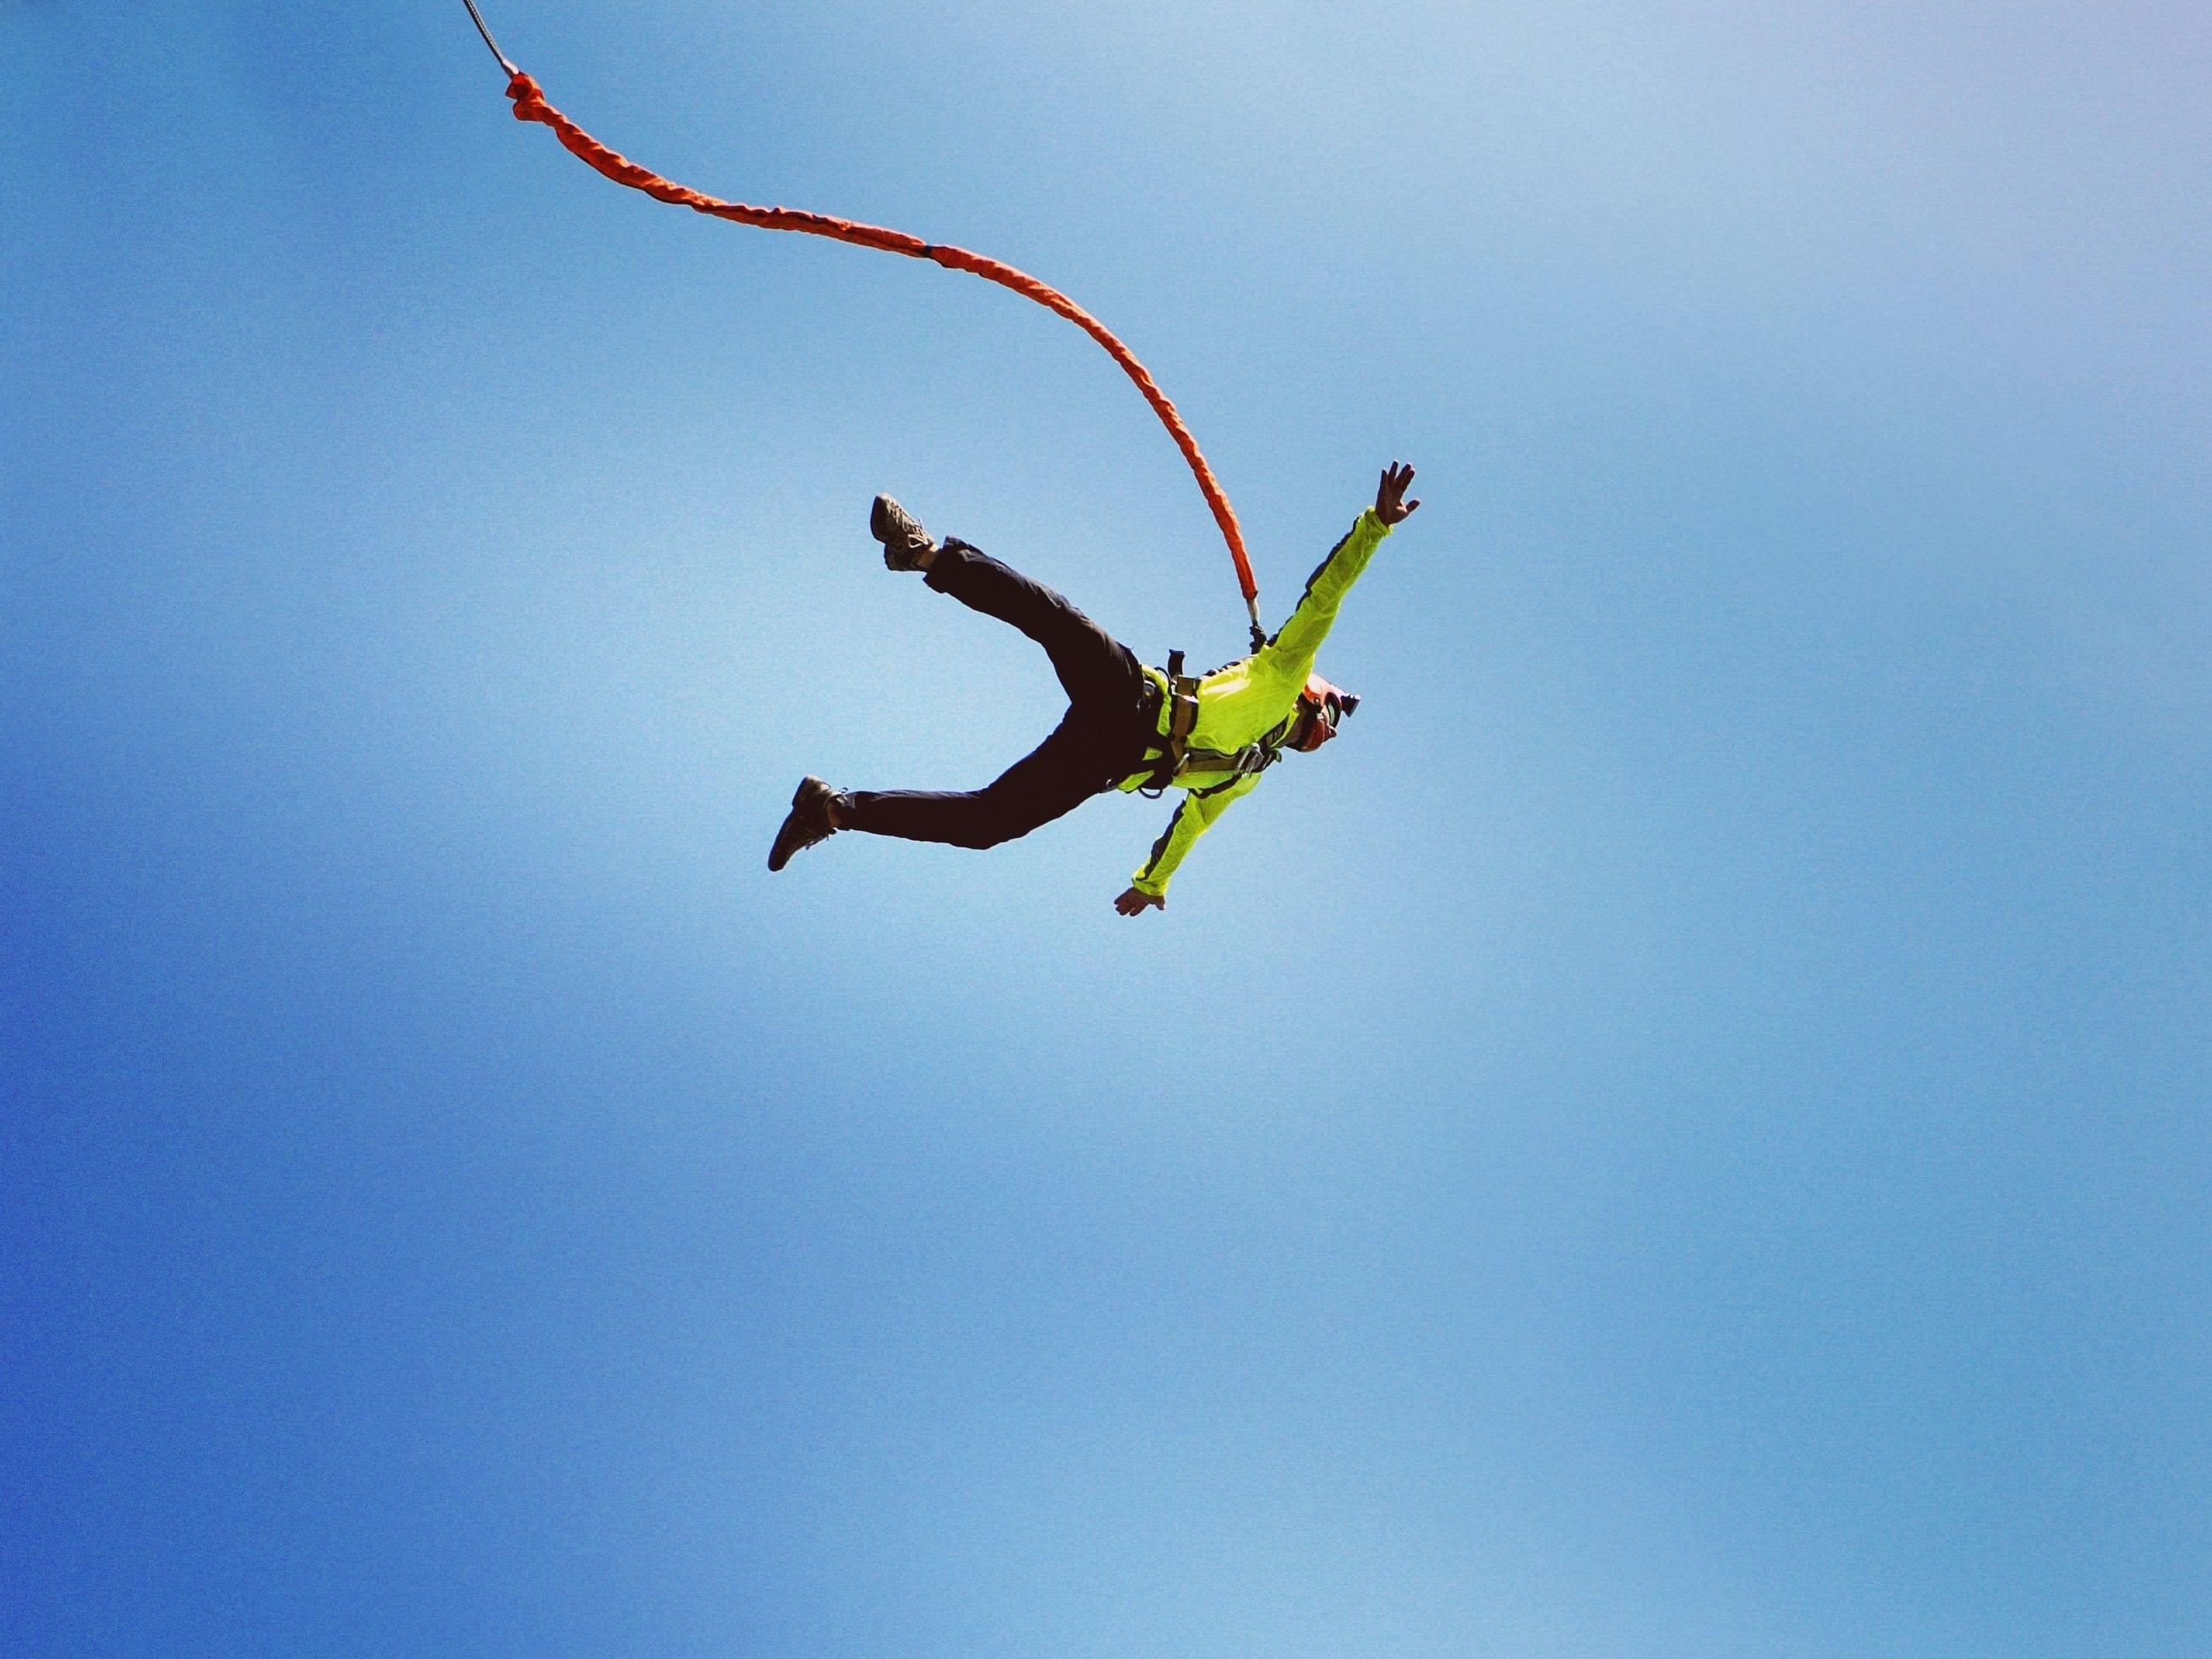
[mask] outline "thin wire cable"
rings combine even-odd
[[[517,73],[515,67],[503,54],[493,37],[473,0],[463,0],[479,34],[501,67],[511,77]]]

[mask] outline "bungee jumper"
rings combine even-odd
[[[1315,672],[1315,660],[1346,595],[1385,537],[1420,505],[1405,495],[1414,470],[1394,462],[1382,475],[1375,501],[1315,570],[1289,620],[1254,653],[1201,676],[1184,676],[1178,652],[1165,670],[1145,664],[1061,595],[954,537],[938,543],[890,496],[876,498],[869,526],[892,571],[921,571],[926,584],[1018,629],[1045,650],[1070,701],[1066,716],[1038,747],[982,789],[963,793],[840,791],[811,775],[802,781],[769,853],[769,869],[780,872],[795,854],[842,830],[985,848],[1024,835],[1106,791],[1185,792],[1170,821],[1115,905],[1124,916],[1164,906],[1170,881],[1193,844],[1286,752],[1312,753],[1333,739],[1360,700]]]
[[[870,525],[890,568],[921,570],[927,583],[1019,629],[1047,649],[1071,701],[1067,716],[1042,746],[985,789],[957,795],[900,792],[842,794],[811,776],[803,781],[770,852],[769,868],[780,871],[795,852],[842,829],[983,848],[1028,832],[1105,789],[1187,792],[1169,828],[1116,905],[1125,915],[1164,906],[1167,882],[1192,842],[1286,750],[1308,753],[1328,741],[1358,701],[1313,673],[1313,659],[1343,599],[1385,535],[1419,505],[1403,497],[1413,471],[1395,463],[1384,471],[1376,502],[1316,571],[1292,616],[1272,639],[1261,623],[1257,587],[1235,512],[1188,428],[1148,371],[1123,343],[1066,295],[1012,266],[968,250],[815,211],[728,202],[666,179],[602,144],[547,101],[539,85],[501,52],[474,0],[464,0],[476,29],[506,75],[515,118],[548,126],[566,149],[609,179],[668,204],[751,228],[803,233],[930,262],[982,277],[1042,306],[1081,328],[1109,355],[1139,391],[1181,451],[1226,544],[1249,616],[1253,654],[1201,677],[1184,677],[1178,652],[1164,671],[1145,665],[1063,598],[954,538],[938,544],[888,495],[877,498]]]

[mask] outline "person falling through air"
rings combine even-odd
[[[1404,497],[1414,470],[1395,462],[1382,471],[1376,501],[1316,569],[1289,621],[1255,653],[1198,678],[1182,676],[1177,653],[1166,671],[1145,665],[1060,595],[953,537],[939,544],[889,495],[875,498],[870,527],[891,570],[921,570],[927,585],[1018,629],[1045,649],[1069,699],[1068,713],[1041,745],[983,789],[966,793],[839,792],[813,775],[803,779],[768,856],[770,871],[781,871],[794,854],[842,830],[982,848],[1020,836],[1107,790],[1185,791],[1169,825],[1115,906],[1125,916],[1164,906],[1170,879],[1194,842],[1287,750],[1310,754],[1331,740],[1359,700],[1317,675],[1313,663],[1345,598],[1384,537],[1420,505]]]

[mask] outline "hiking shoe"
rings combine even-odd
[[[835,833],[830,810],[838,793],[819,777],[805,776],[794,794],[791,810],[777,832],[767,862],[770,872],[781,871],[796,852],[817,843]]]
[[[896,500],[887,495],[879,495],[874,500],[870,520],[871,534],[884,545],[885,567],[896,572],[923,568],[923,559],[934,554],[936,544],[924,529]]]

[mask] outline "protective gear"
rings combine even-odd
[[[1346,693],[1316,673],[1310,673],[1299,700],[1299,718],[1291,746],[1300,752],[1312,752],[1336,737],[1341,719],[1355,711],[1360,700],[1357,695]]]
[[[884,545],[885,567],[894,571],[908,571],[924,568],[924,560],[936,552],[935,544],[921,526],[891,496],[878,494],[872,505],[870,521],[871,535]]]
[[[1153,774],[1139,792],[1156,799],[1190,764],[1189,741],[1199,715],[1198,695],[1202,679],[1183,674],[1184,652],[1171,650],[1166,672],[1167,705],[1158,734],[1164,740]]]
[[[792,809],[780,828],[773,843],[768,862],[770,872],[781,871],[796,852],[817,843],[835,832],[830,806],[841,798],[823,780],[810,775],[804,778],[793,796]]]

